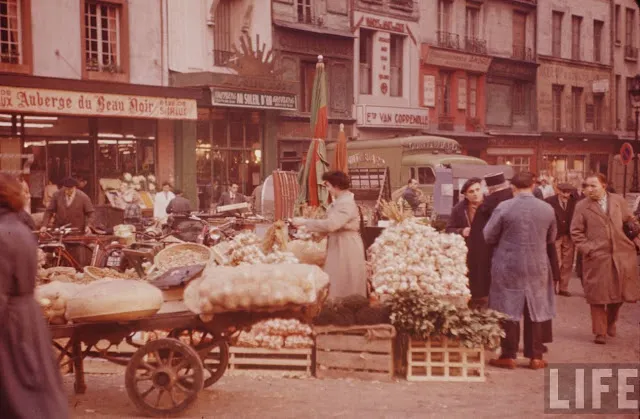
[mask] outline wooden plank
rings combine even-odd
[[[234,357],[232,364],[236,366],[242,365],[283,366],[294,366],[305,367],[311,365],[311,359],[296,359],[260,358],[244,358]]]
[[[230,354],[253,354],[276,355],[312,355],[312,348],[284,348],[278,349],[258,348],[244,347],[234,346],[230,348]]]
[[[322,366],[329,367],[349,369],[369,370],[378,371],[393,371],[393,359],[392,355],[372,354],[364,352],[360,353],[342,352],[334,352],[316,351],[316,362],[319,368]]]
[[[393,373],[381,372],[355,371],[332,369],[324,369],[316,368],[316,377],[324,379],[326,378],[330,379],[351,378],[370,381],[376,381],[389,382],[393,381]]]
[[[392,353],[392,339],[382,340],[369,340],[363,336],[353,335],[333,335],[321,334],[316,337],[316,350],[319,351],[332,350],[362,352],[374,352],[388,354]]]

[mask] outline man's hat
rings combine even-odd
[[[62,180],[61,185],[64,187],[70,188],[72,187],[76,187],[78,186],[78,182],[73,178],[69,177]]]
[[[500,185],[506,182],[506,180],[503,172],[498,172],[500,173],[496,173],[485,175],[484,177],[487,187],[490,187]]]
[[[576,188],[572,185],[568,183],[561,183],[557,185],[558,190],[565,191],[572,191]]]

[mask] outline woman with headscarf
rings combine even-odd
[[[32,233],[19,219],[19,213],[24,209],[24,195],[20,183],[13,177],[0,173],[0,267],[0,348],[0,418],[7,419],[62,419],[68,417],[67,397],[64,392],[62,381],[52,350],[51,339],[42,311],[34,296],[35,281],[37,265],[37,244]]]
[[[318,220],[299,218],[294,218],[293,224],[297,226],[304,226],[309,232],[328,233],[327,255],[324,267],[330,278],[329,298],[340,298],[352,295],[367,296],[367,279],[363,241],[360,235],[361,219],[359,210],[354,198],[354,194],[349,191],[350,181],[348,175],[340,171],[330,171],[321,176],[325,186],[333,198],[333,203],[329,206],[325,219]]]

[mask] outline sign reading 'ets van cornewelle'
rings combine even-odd
[[[393,107],[389,107],[362,105],[357,107],[357,124],[362,127],[380,127],[397,128],[420,129],[428,129],[429,125],[428,109]]]
[[[0,86],[0,111],[68,115],[105,116],[185,120],[197,120],[197,101],[192,99],[122,95],[69,91]]]

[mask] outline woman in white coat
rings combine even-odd
[[[170,201],[175,198],[174,194],[171,190],[171,186],[168,182],[164,182],[162,191],[157,193],[154,200],[154,218],[159,219],[163,219],[167,217],[166,209]]]
[[[367,296],[367,280],[364,247],[359,231],[361,222],[359,210],[355,201],[353,193],[348,190],[350,181],[348,175],[340,171],[331,171],[324,174],[322,178],[324,185],[333,198],[333,203],[329,206],[325,219],[319,220],[295,218],[292,223],[297,226],[305,226],[309,232],[328,233],[327,255],[324,267],[330,278],[329,298],[340,298],[352,295],[358,295]]]

